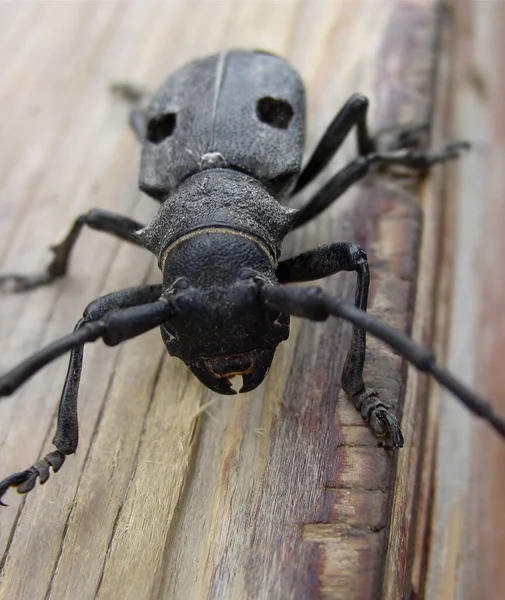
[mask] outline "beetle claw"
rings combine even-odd
[[[16,487],[19,494],[25,494],[31,491],[35,487],[38,478],[41,484],[44,484],[48,479],[50,475],[50,465],[55,473],[59,469],[65,460],[65,456],[61,451],[56,450],[37,462],[27,470],[15,473],[0,482],[0,506],[8,506],[2,499],[4,495],[10,487]],[[56,467],[51,463],[54,460]],[[59,459],[56,460],[56,454]]]
[[[388,436],[393,443],[389,446],[381,444],[385,449],[393,450],[404,446],[404,439],[396,416],[381,402],[375,389],[371,388],[365,388],[362,392],[354,396],[354,402],[362,417],[365,421],[369,421],[371,428],[376,435],[380,437]]]

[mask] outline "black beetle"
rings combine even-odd
[[[267,374],[277,345],[288,337],[290,314],[319,321],[335,315],[353,322],[352,338],[343,370],[342,387],[378,436],[389,435],[393,449],[404,445],[397,419],[362,378],[368,330],[420,369],[428,372],[477,414],[485,418],[505,437],[505,422],[495,415],[490,405],[437,365],[431,352],[416,345],[408,337],[366,314],[369,272],[365,250],[351,243],[332,243],[279,262],[281,242],[288,233],[321,213],[374,165],[402,165],[418,169],[458,157],[467,144],[461,142],[449,144],[437,152],[422,152],[408,143],[409,135],[403,136],[403,144],[388,152],[380,152],[367,130],[367,98],[354,94],[344,105],[326,131],[305,167],[301,170],[304,130],[304,87],[297,72],[283,59],[262,51],[231,51],[194,61],[170,76],[147,104],[140,96],[131,116],[132,127],[143,144],[139,184],[141,190],[162,203],[155,220],[147,227],[124,216],[94,209],[76,219],[65,239],[53,248],[54,258],[44,272],[30,276],[8,274],[0,277],[1,286],[19,291],[50,283],[66,273],[71,252],[84,224],[151,250],[157,257],[163,276],[162,285],[145,285],[108,294],[89,304],[73,332],[43,349],[0,378],[0,396],[8,396],[43,366],[67,351],[71,351],[70,363],[60,403],[54,450],[25,471],[11,475],[0,483],[0,499],[11,485],[24,494],[49,478],[49,467],[58,472],[66,456],[75,452],[78,444],[77,399],[85,343],[100,339],[112,346],[159,326],[169,353],[183,360],[204,385],[221,394],[235,394],[229,379],[242,376],[242,393],[256,388]],[[329,180],[299,211],[281,204],[305,187],[326,165],[355,125],[359,156]],[[344,303],[313,287],[287,287],[282,284],[319,279],[341,271],[357,272],[355,306]],[[122,93],[135,91],[124,86]]]

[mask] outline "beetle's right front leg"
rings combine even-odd
[[[280,283],[288,283],[309,281],[329,276],[342,271],[355,271],[357,275],[357,283],[355,297],[355,307],[363,311],[367,309],[369,282],[369,269],[365,250],[352,243],[334,243],[316,248],[279,263],[276,273]],[[345,362],[342,377],[342,388],[346,394],[352,397],[354,404],[364,420],[368,422],[376,435],[380,436],[389,435],[393,448],[403,447],[403,438],[398,421],[387,405],[379,398],[375,389],[365,385],[363,374],[366,352],[366,330],[353,325],[352,337]]]
[[[71,253],[84,225],[93,229],[109,233],[121,239],[141,246],[134,233],[143,228],[143,225],[127,217],[108,211],[97,209],[92,209],[88,213],[81,215],[76,219],[62,242],[50,248],[53,253],[53,258],[45,270],[31,275],[15,274],[9,274],[0,275],[0,290],[7,289],[15,292],[24,291],[49,284],[67,273]]]
[[[49,477],[51,467],[55,473],[61,468],[67,455],[75,453],[78,443],[78,414],[77,407],[78,393],[83,361],[84,344],[74,346],[71,352],[68,369],[61,397],[58,411],[57,428],[53,443],[56,449],[48,454],[28,469],[14,474],[0,482],[0,505],[5,505],[1,499],[9,487],[17,487],[19,493],[27,493],[34,487],[38,478],[41,484],[45,483]],[[117,310],[149,304],[159,299],[161,294],[161,285],[145,285],[118,291],[99,298],[89,304],[75,328],[74,334],[88,325],[100,321],[106,314]],[[5,379],[9,380],[9,374],[0,378],[0,392]],[[18,381],[10,385],[13,391],[21,383]]]

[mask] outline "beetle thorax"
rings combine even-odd
[[[157,256],[161,267],[164,254],[168,248],[181,238],[201,229],[212,228],[227,228],[255,238],[265,245],[276,261],[280,253],[280,248],[283,238],[293,228],[296,211],[280,204],[272,197],[261,183],[251,176],[228,169],[213,168],[198,173],[183,182],[176,192],[165,200],[152,224],[137,233],[140,242]]]

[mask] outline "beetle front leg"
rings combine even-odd
[[[34,488],[38,479],[42,485],[49,479],[51,466],[54,473],[58,472],[63,465],[67,456],[75,453],[78,445],[78,425],[77,398],[83,359],[83,345],[72,350],[64,386],[60,400],[58,411],[57,428],[52,444],[57,448],[32,465],[29,469],[15,473],[0,482],[0,506],[8,506],[1,499],[10,487],[16,487],[19,494],[26,494]],[[75,328],[74,333],[87,321],[80,319]]]
[[[366,252],[357,245],[349,243],[334,243],[311,250],[279,264],[276,274],[281,283],[285,283],[316,280],[343,271],[357,271],[357,284],[355,296],[355,307],[366,312],[369,286],[369,270]],[[366,351],[366,330],[353,325],[352,337],[345,362],[342,377],[342,389],[352,397],[355,405],[365,421],[369,422],[374,433],[379,436],[389,435],[395,448],[403,446],[403,437],[396,417],[379,398],[375,389],[366,387],[363,378],[363,373]]]
[[[99,209],[93,209],[84,214],[79,216],[74,222],[62,242],[49,248],[53,254],[53,258],[45,270],[31,275],[15,274],[8,274],[0,275],[0,290],[5,289],[16,292],[25,291],[44,285],[50,284],[67,273],[71,253],[82,230],[85,225],[92,229],[109,233],[121,239],[140,246],[142,246],[135,236],[135,232],[143,228],[143,225],[127,217],[111,212]]]
[[[0,505],[6,505],[2,501],[2,497],[10,487],[16,487],[19,493],[24,494],[32,490],[36,484],[37,478],[42,485],[48,480],[51,466],[55,473],[61,468],[67,456],[75,453],[78,445],[78,413],[77,408],[78,394],[83,361],[84,343],[72,347],[66,378],[58,409],[57,427],[53,443],[56,449],[48,454],[28,469],[14,474],[0,482]],[[159,299],[161,294],[161,285],[143,285],[137,287],[124,289],[99,298],[88,305],[74,330],[74,335],[87,326],[97,322],[109,312],[144,305]],[[9,373],[0,378],[0,396],[8,395],[14,391],[27,377],[16,380]],[[29,371],[28,376],[34,373]]]

